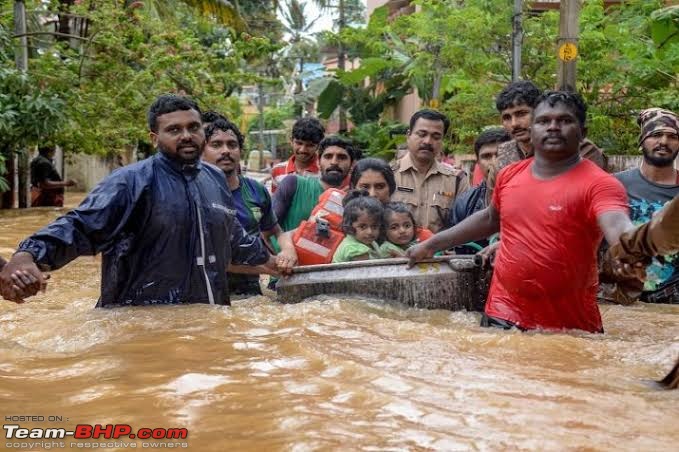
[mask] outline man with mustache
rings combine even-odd
[[[257,181],[239,174],[239,169],[244,138],[237,126],[223,117],[217,117],[205,128],[206,144],[203,160],[216,166],[221,169],[226,177],[227,184],[232,194],[239,221],[248,234],[255,236],[262,235],[265,240],[274,235],[284,248],[276,257],[276,261],[279,268],[289,271],[297,262],[297,256],[291,242],[285,240],[281,229],[273,212],[271,198],[265,187]],[[228,273],[229,290],[232,294],[249,296],[262,294],[260,286],[259,275],[254,271],[247,274],[241,273],[236,270]]]
[[[225,269],[229,263],[252,265],[264,264],[273,271],[275,264],[259,238],[247,235],[237,220],[232,196],[221,170],[199,162],[205,142],[200,109],[191,99],[169,94],[158,97],[148,111],[148,121],[151,142],[159,152],[152,157],[115,171],[94,188],[78,208],[66,214],[20,243],[18,250],[0,273],[0,295],[9,300],[22,303],[23,297],[13,288],[12,273],[18,270],[28,272],[40,288],[47,284],[39,268],[46,271],[58,269],[79,256],[102,253],[102,277],[99,307],[182,303],[229,304],[229,290]]]
[[[411,118],[406,140],[408,153],[392,165],[396,183],[396,190],[391,200],[404,202],[410,206],[418,226],[437,232],[445,227],[451,206],[456,197],[468,189],[469,185],[466,173],[437,161],[436,156],[442,152],[444,138],[450,125],[448,118],[440,112],[426,109],[416,112]]]
[[[271,172],[272,184],[272,192],[276,191],[284,179],[290,175],[295,174],[302,176],[313,177],[318,177],[321,173],[317,153],[319,144],[324,137],[325,129],[318,119],[311,117],[304,117],[295,122],[292,129],[292,136],[290,142],[292,149],[292,155],[288,160],[274,165]]]
[[[621,234],[634,228],[627,212],[627,197],[621,183],[579,154],[580,143],[585,136],[586,107],[580,95],[568,92],[547,91],[537,100],[530,127],[535,153],[534,157],[517,162],[500,171],[490,206],[407,251],[411,265],[440,251],[501,232],[502,238],[481,325],[507,328],[555,330],[578,329],[590,332],[603,332],[603,326],[596,299],[598,282],[597,251],[603,233],[609,243],[616,244]]]
[[[532,81],[522,80],[508,84],[496,98],[496,107],[501,116],[502,127],[510,134],[512,140],[502,144],[498,148],[495,165],[491,165],[486,178],[488,189],[492,195],[498,173],[509,164],[534,156],[534,149],[530,132],[533,111],[542,92]],[[603,151],[586,138],[582,139],[579,150],[580,156],[591,161],[604,170],[607,170],[607,158]],[[479,253],[486,262],[492,262],[500,242],[496,243],[485,248]]]
[[[496,98],[496,107],[501,116],[502,127],[511,135],[512,140],[501,145],[498,149],[497,160],[494,172],[498,172],[503,168],[512,163],[532,156],[534,151],[530,135],[530,129],[532,113],[541,94],[541,90],[531,81],[522,80],[510,83]],[[580,153],[581,157],[591,160],[601,168],[606,170],[608,160],[601,150],[589,140],[584,138],[580,145]]]
[[[641,128],[639,144],[643,157],[640,167],[614,174],[616,178],[625,186],[629,200],[632,220],[636,226],[648,222],[666,204],[679,194],[679,172],[674,168],[679,149],[679,117],[673,112],[657,108],[651,108],[640,112],[637,121]],[[675,287],[679,284],[679,254],[670,254],[654,259],[646,269],[646,280],[640,297],[642,301],[657,303],[679,303],[679,296]]]
[[[344,189],[348,183],[347,178],[357,153],[350,141],[339,136],[330,136],[325,138],[319,143],[318,150],[321,175],[320,180],[314,177],[307,177],[296,175],[291,175],[284,179],[278,190],[273,195],[273,208],[280,225],[284,231],[290,231],[298,227],[301,222],[308,219],[312,211],[317,204],[322,193],[329,188],[335,188]]]

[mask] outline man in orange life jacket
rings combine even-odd
[[[329,188],[336,188],[345,189],[347,181],[347,177],[355,159],[356,152],[350,141],[338,136],[331,136],[322,140],[319,145],[319,161],[321,173],[321,180],[297,175],[291,175],[285,178],[273,196],[273,208],[280,225],[284,231],[290,231],[298,227],[301,222],[308,219],[317,204],[322,193]]]

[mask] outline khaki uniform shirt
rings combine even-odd
[[[421,175],[414,166],[409,153],[392,164],[396,183],[396,190],[391,199],[406,203],[413,211],[417,225],[429,229],[434,233],[446,227],[446,221],[449,211],[457,195],[469,189],[469,182],[465,172],[440,163],[435,160],[432,166],[425,175]]]

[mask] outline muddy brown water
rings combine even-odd
[[[21,305],[0,301],[0,402],[3,424],[14,423],[28,428],[53,427],[73,428],[77,424],[128,424],[134,429],[145,427],[185,427],[190,433],[185,441],[191,451],[253,450],[533,450],[679,450],[679,391],[660,391],[649,381],[662,377],[679,354],[679,306],[637,304],[631,307],[601,306],[606,334],[527,334],[479,328],[477,313],[400,309],[358,299],[324,298],[293,305],[281,305],[263,296],[235,302],[231,308],[202,305],[94,310],[99,290],[100,258],[84,257],[53,273],[48,291]],[[59,210],[0,211],[0,255],[9,256],[20,239],[59,216]],[[41,450],[43,446],[3,438],[0,449]],[[7,416],[45,415],[45,421],[9,422]],[[127,450],[131,442],[142,448],[142,441],[128,439],[114,450]],[[63,420],[48,422],[48,416],[61,416]],[[67,449],[75,440],[64,440]]]

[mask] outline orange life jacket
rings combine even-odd
[[[330,224],[331,228],[337,231],[342,231],[343,209],[342,200],[346,194],[344,191],[334,188],[329,188],[320,195],[318,204],[316,206],[312,211],[311,216],[316,218],[321,217]]]
[[[318,218],[316,221],[303,221],[293,234],[292,240],[298,257],[298,265],[303,266],[331,263],[336,250],[344,238],[344,234],[332,228],[329,223]]]

